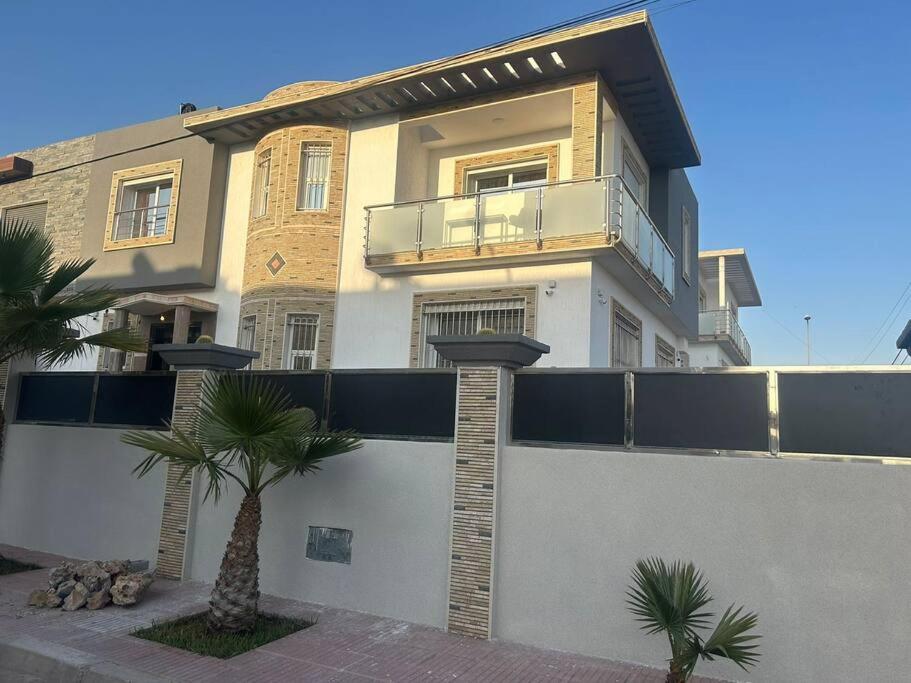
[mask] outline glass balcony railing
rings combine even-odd
[[[720,336],[725,335],[729,337],[748,365],[751,364],[751,347],[734,314],[729,310],[713,310],[709,311],[700,311],[699,316],[699,336]]]
[[[561,182],[505,191],[473,193],[367,207],[366,257],[412,252],[420,259],[425,251],[444,249],[472,249],[479,254],[483,246],[525,242],[540,246],[547,239],[600,233],[620,244],[627,260],[637,263],[656,285],[674,297],[675,261],[674,255],[648,215],[619,176],[606,176],[586,180]]]

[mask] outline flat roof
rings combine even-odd
[[[725,257],[725,279],[736,297],[739,306],[743,307],[758,306],[762,305],[761,297],[757,286],[744,248],[700,251],[699,256],[700,271],[703,277],[716,280],[719,276],[719,257]]]
[[[482,94],[536,84],[575,74],[598,71],[616,98],[620,112],[647,161],[655,167],[683,168],[701,164],[701,157],[647,13],[642,11],[520,39],[501,45],[339,83],[318,82],[282,87],[258,101],[218,111],[191,115],[185,119],[185,128],[210,140],[233,144],[257,139],[270,130],[287,125],[329,120],[349,120],[419,108]]]

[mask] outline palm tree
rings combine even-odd
[[[82,356],[97,346],[127,351],[144,351],[145,342],[126,328],[113,329],[83,336],[84,328],[80,318],[110,308],[116,304],[120,295],[106,287],[91,287],[75,292],[72,284],[95,263],[95,259],[71,259],[55,265],[53,244],[46,233],[27,222],[18,220],[0,220],[0,365],[20,356],[33,356],[47,366]],[[0,410],[0,448],[2,448],[3,414]]]
[[[703,641],[698,631],[709,628],[709,619],[715,615],[702,609],[713,599],[708,593],[706,580],[693,564],[677,561],[669,566],[658,557],[637,561],[632,577],[634,584],[627,592],[629,609],[642,624],[641,628],[651,634],[665,632],[670,642],[671,654],[666,683],[681,683],[690,679],[699,657],[712,662],[716,657],[729,659],[745,670],[757,663],[759,656],[756,642],[761,636],[746,633],[756,626],[758,619],[755,613],[741,614],[743,607],[728,606],[709,638]]]
[[[261,493],[291,475],[306,475],[319,470],[321,461],[335,455],[352,451],[362,444],[353,432],[332,432],[319,429],[313,411],[305,408],[293,408],[287,395],[256,375],[228,374],[207,377],[202,386],[200,408],[194,425],[188,432],[171,424],[171,432],[136,431],[125,434],[121,440],[151,452],[134,470],[140,477],[146,475],[159,463],[167,461],[183,467],[183,476],[194,470],[207,477],[206,500],[211,495],[216,503],[229,479],[241,488],[244,495],[221,565],[220,572],[211,595],[208,622],[211,629],[223,632],[242,632],[252,630],[257,616],[259,562],[258,539],[261,523]]]

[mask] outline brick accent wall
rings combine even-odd
[[[537,160],[547,160],[547,182],[554,182],[558,180],[559,158],[559,145],[554,144],[483,154],[455,160],[453,194],[462,194],[465,189],[464,182],[468,171],[506,164],[513,162],[518,163]]]
[[[88,189],[91,163],[43,176],[0,185],[0,209],[35,202],[47,202],[46,228],[54,242],[56,263],[80,257],[85,217],[85,206]],[[94,151],[95,136],[86,136],[37,148],[13,153],[34,162],[33,174],[38,174],[90,160]]]
[[[173,579],[183,579],[186,566],[187,540],[189,532],[194,474],[182,476],[183,466],[169,463],[167,467],[164,504],[162,514],[156,573],[163,577]],[[185,431],[192,433],[199,407],[202,384],[207,372],[203,370],[179,371],[176,384],[172,424]]]
[[[588,80],[573,87],[572,143],[572,178],[582,178],[601,175],[602,157],[602,120],[604,83],[599,74],[595,74]]]
[[[292,313],[314,314],[319,315],[319,327],[317,333],[316,367],[322,369],[330,368],[333,337],[335,301],[334,296],[317,297],[305,289],[293,287],[277,287],[258,290],[243,297],[240,310],[240,318],[256,315],[256,328],[254,338],[254,350],[261,354],[251,365],[251,369],[281,369],[284,355],[285,329],[287,314]]]
[[[338,278],[345,174],[347,162],[347,123],[327,122],[320,126],[300,126],[278,129],[265,136],[256,146],[256,156],[268,149],[272,150],[268,201],[264,215],[250,218],[246,249],[240,316],[257,315],[257,324],[254,349],[262,355],[253,365],[253,369],[276,369],[281,367],[286,313],[311,313],[320,315],[317,349],[317,367],[330,367],[334,313]],[[298,210],[297,203],[301,148],[307,142],[331,143],[327,205],[325,210]],[[285,263],[274,272],[267,265],[277,253]]]
[[[458,372],[458,401],[455,446],[456,456],[453,503],[447,627],[449,631],[479,638],[490,638],[495,530],[496,481],[498,441],[497,429],[501,387],[501,368],[460,368]]]
[[[525,299],[524,335],[534,337],[536,325],[538,290],[537,285],[515,286],[425,292],[413,294],[410,346],[410,367],[419,367],[422,314],[423,304],[469,301],[476,301],[521,298]]]

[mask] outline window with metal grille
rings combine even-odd
[[[174,174],[166,174],[159,177],[122,181],[119,188],[117,208],[114,218],[112,240],[116,242],[131,239],[162,236],[166,233],[172,195]]]
[[[662,338],[656,334],[655,337],[655,367],[676,367],[676,349]]]
[[[300,169],[297,204],[297,208],[303,210],[321,210],[327,207],[331,145],[326,143],[304,143],[301,148]]]
[[[433,346],[427,343],[427,337],[437,335],[473,335],[486,328],[505,334],[522,334],[525,330],[525,298],[514,298],[512,299],[469,301],[438,303],[425,303],[422,307],[421,342],[421,367],[435,368],[452,367],[452,363],[440,357]]]
[[[632,150],[624,140],[623,144],[622,163],[622,177],[628,187],[643,207],[647,205],[648,189],[648,179],[647,175],[638,162]]]
[[[242,317],[238,342],[239,347],[246,350],[254,350],[256,326],[256,315],[250,315]]]
[[[316,358],[317,336],[319,324],[319,315],[293,313],[286,316],[284,354],[283,363],[284,369],[299,370],[308,370],[316,367]]]
[[[44,230],[46,226],[47,206],[47,202],[38,202],[24,205],[9,207],[2,210],[2,218],[10,222],[19,221],[25,222],[40,230]]]
[[[621,305],[614,301],[613,319],[611,339],[611,367],[641,367],[641,321]]]
[[[269,196],[269,187],[271,171],[271,155],[272,151],[271,148],[265,150],[258,155],[256,163],[254,184],[253,207],[253,217],[259,217],[265,215],[267,211]]]

